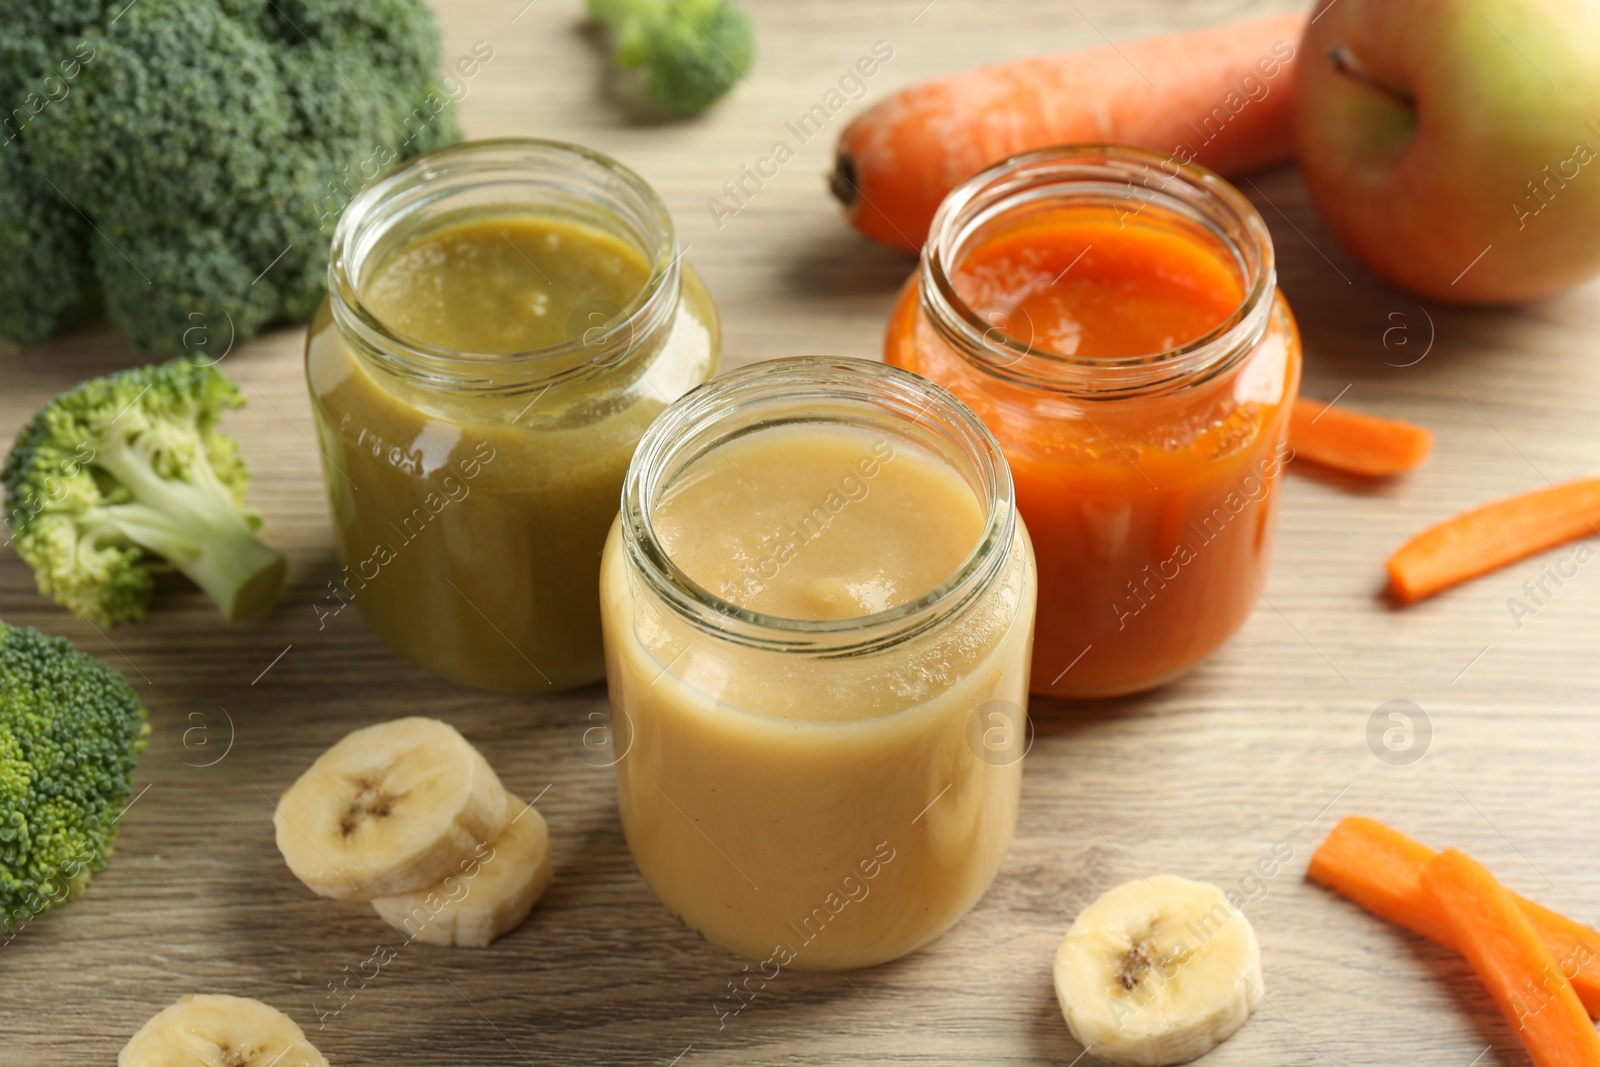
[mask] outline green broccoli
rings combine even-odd
[[[42,911],[71,901],[84,890],[93,872],[103,869],[123,811],[130,801],[133,772],[149,731],[146,710],[128,682],[110,667],[61,638],[0,622],[0,932],[12,934]]]
[[[259,517],[242,509],[248,474],[235,442],[216,428],[223,412],[244,404],[236,386],[213,367],[176,360],[89,380],[52,400],[20,431],[0,473],[7,494],[6,526],[20,555],[34,569],[40,591],[93,620],[109,624],[144,616],[152,596],[156,571],[174,567],[210,595],[231,622],[260,612],[277,599],[285,580],[286,559],[256,539]]]
[[[393,163],[460,139],[452,102],[440,79],[438,27],[424,0],[0,0],[0,221],[0,338],[35,341],[67,323],[98,294],[111,320],[142,349],[171,354],[217,351],[275,321],[306,319],[324,292],[331,228],[348,199]]]
[[[755,33],[749,14],[730,0],[589,0],[590,14],[617,31],[616,63],[625,70],[640,69],[645,73],[650,98],[667,111],[683,116],[699,112],[726,93],[751,68],[755,55]]]

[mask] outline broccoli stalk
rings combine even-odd
[[[699,112],[721,97],[751,68],[755,54],[754,27],[747,12],[729,0],[588,0],[591,15],[617,32],[616,59],[619,68],[644,72],[650,98],[667,111],[683,116]]]
[[[258,613],[275,601],[283,583],[287,563],[282,555],[261,543],[246,515],[236,507],[232,495],[204,456],[190,451],[176,461],[173,475],[158,475],[150,455],[139,447],[139,438],[113,433],[97,448],[95,464],[130,493],[130,502],[96,507],[85,513],[84,529],[95,540],[117,535],[164,559],[206,592],[232,621]]]
[[[285,579],[286,560],[255,537],[260,518],[241,509],[247,474],[233,441],[215,429],[222,411],[243,405],[236,386],[213,368],[175,361],[88,381],[46,405],[21,432],[4,468],[9,526],[19,553],[35,570],[40,590],[91,618],[109,624],[144,615],[153,592],[153,573],[164,561],[206,591],[231,622],[259,613],[276,600]]]

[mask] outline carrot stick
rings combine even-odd
[[[1414,603],[1451,586],[1489,572],[1530,555],[1600,531],[1600,478],[1589,478],[1529,492],[1478,507],[1435,526],[1411,539],[1390,557],[1387,564],[1391,590],[1403,603]]]
[[[1419,878],[1421,867],[1437,853],[1433,850],[1375,820],[1351,815],[1341,820],[1310,858],[1307,874],[1312,880],[1329,887],[1380,918],[1406,928],[1444,947],[1453,948],[1448,932],[1421,889]]]
[[[1419,872],[1436,854],[1432,849],[1375,820],[1354,815],[1341,820],[1311,857],[1307,877],[1332,889],[1373,914],[1447,948],[1456,948],[1453,932],[1422,887]],[[1516,901],[1570,981],[1589,1014],[1600,1018],[1600,933],[1518,895]]]
[[[1356,475],[1380,477],[1399,473],[1419,465],[1431,451],[1433,437],[1429,430],[1402,421],[1383,419],[1301,397],[1296,401],[1292,411],[1290,438],[1297,458]]]
[[[1526,1047],[1536,1067],[1600,1067],[1600,1037],[1557,962],[1513,896],[1485,868],[1461,852],[1449,848],[1424,864],[1420,873],[1421,884],[1442,915],[1456,943]]]
[[[962,72],[908,88],[859,115],[841,134],[832,186],[856,229],[874,240],[909,251],[919,250],[939,203],[960,181],[1009,156],[1042,147],[1072,143],[1128,143],[1232,175],[1289,159],[1292,154],[1292,100],[1296,53],[1306,16],[1286,15],[1070,53],[1024,58]]]

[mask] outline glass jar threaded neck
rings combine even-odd
[[[662,602],[701,630],[746,646],[817,655],[856,655],[881,650],[951,620],[990,589],[1003,571],[1018,528],[1011,474],[994,436],[968,408],[944,389],[913,374],[872,361],[822,356],[804,356],[765,361],[719,376],[680,399],[659,416],[641,440],[624,483],[620,521],[623,545],[633,568]],[[653,510],[678,477],[696,461],[745,433],[791,423],[826,424],[862,428],[928,449],[943,458],[967,482],[985,513],[980,541],[950,576],[925,594],[881,612],[854,618],[806,620],[767,616],[730,603],[695,582],[672,560],[654,531]]]
[[[675,231],[666,207],[641,176],[606,156],[572,144],[532,139],[499,139],[464,143],[418,157],[362,190],[342,213],[333,236],[329,270],[329,299],[334,322],[359,357],[393,375],[443,391],[496,396],[514,396],[637,368],[669,333],[680,295],[681,269]],[[391,256],[432,227],[454,218],[479,217],[492,223],[497,212],[542,212],[580,222],[627,244],[650,268],[648,279],[628,304],[579,308],[560,343],[515,353],[471,353],[430,344],[395,331],[362,302],[363,287]]]
[[[1267,330],[1277,286],[1271,238],[1258,212],[1236,188],[1209,170],[1156,153],[1124,146],[1066,145],[1014,156],[966,180],[946,198],[933,222],[922,253],[918,278],[920,304],[934,331],[970,364],[1009,383],[1079,400],[1108,400],[1167,392],[1211,378],[1251,351]],[[1199,337],[1165,350],[1110,357],[1086,357],[1055,351],[1012,323],[1002,310],[969,305],[952,279],[967,256],[997,233],[1049,212],[1079,208],[1099,211],[1123,224],[1136,218],[1139,226],[1165,226],[1186,232],[1214,251],[1237,280],[1244,299],[1230,315]]]

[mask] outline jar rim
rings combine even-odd
[[[655,190],[635,171],[606,154],[572,143],[536,138],[497,138],[461,142],[426,153],[397,166],[355,194],[340,216],[331,241],[328,287],[335,318],[341,328],[354,333],[389,369],[439,385],[470,390],[516,392],[616,366],[671,320],[679,290],[681,256],[671,215]],[[655,247],[640,250],[649,261],[651,271],[637,293],[601,327],[593,327],[559,343],[511,353],[476,352],[432,344],[396,331],[368,308],[361,296],[360,273],[366,258],[395,226],[404,224],[405,214],[389,217],[385,208],[411,210],[428,202],[426,197],[458,194],[478,215],[488,218],[455,184],[466,175],[502,174],[513,180],[518,169],[545,168],[569,180],[569,189],[586,182],[596,199],[610,197],[609,208],[629,214]]]
[[[916,374],[872,360],[811,355],[761,361],[715,377],[677,400],[658,416],[642,436],[624,480],[620,517],[623,546],[631,566],[676,613],[718,638],[772,650],[852,655],[875,651],[921,633],[958,614],[984,593],[1003,570],[1018,524],[1011,474],[997,440],[980,418],[948,390]],[[863,410],[879,407],[885,427],[927,425],[955,446],[985,509],[985,526],[975,546],[951,573],[922,595],[877,613],[839,619],[798,619],[769,615],[739,606],[700,585],[672,560],[654,530],[653,509],[678,474],[710,451],[751,428],[739,426],[740,414],[791,401],[793,412],[814,422],[824,418],[808,401],[854,401]]]
[[[999,378],[1083,400],[1115,399],[1184,387],[1214,376],[1248,352],[1266,331],[1276,290],[1275,256],[1270,234],[1258,211],[1236,187],[1210,169],[1169,155],[1125,145],[1085,143],[1055,146],[1011,156],[970,177],[955,188],[939,206],[923,248],[918,272],[920,301],[932,324],[966,359]],[[1141,211],[1159,198],[1163,207],[1205,225],[1236,258],[1246,293],[1233,312],[1201,336],[1162,351],[1115,357],[1080,357],[1042,347],[1000,331],[959,295],[949,275],[956,258],[976,230],[1008,212],[1047,197],[1064,202],[1075,192],[1103,192],[1111,181],[1124,186]],[[1140,197],[1134,183],[1141,178],[1148,198]]]

